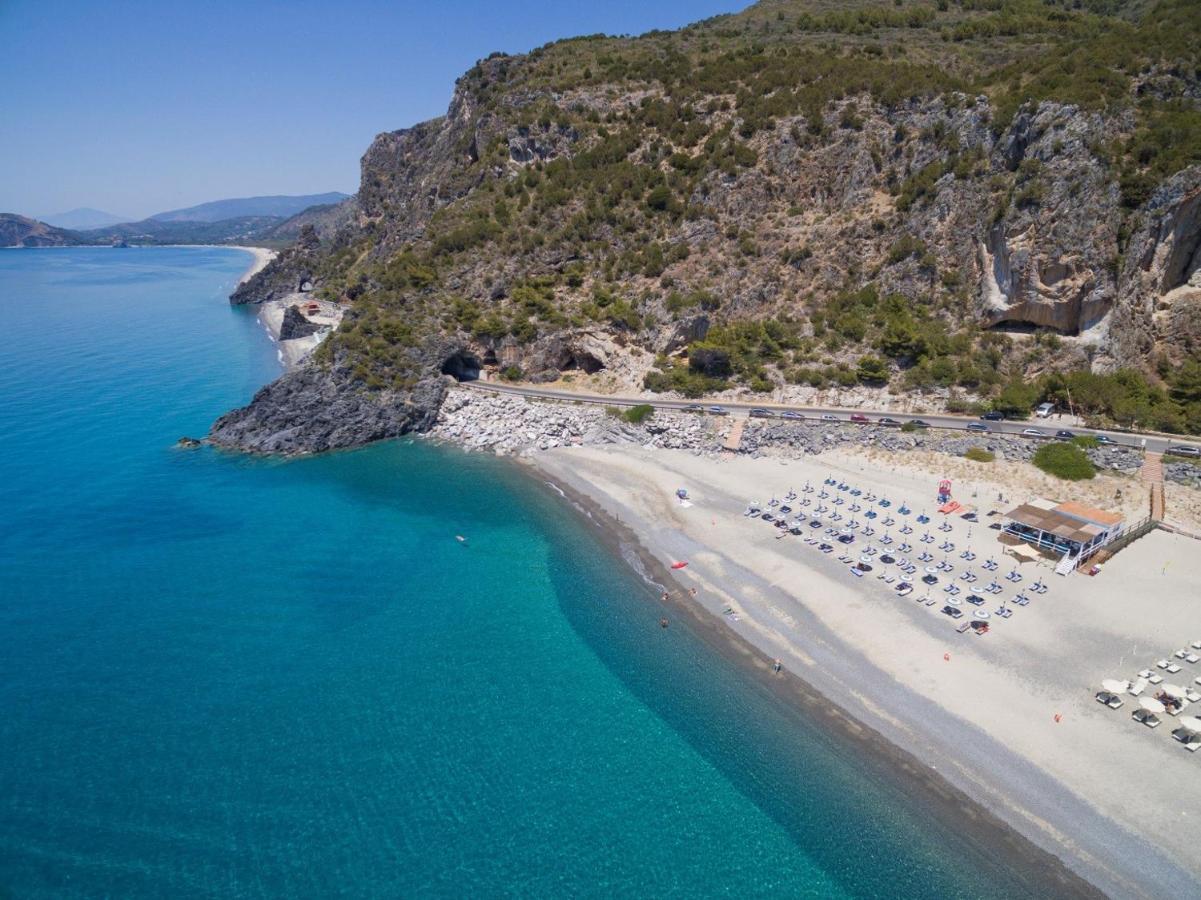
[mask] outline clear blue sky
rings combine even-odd
[[[273,2],[89,0],[0,0],[0,56],[6,67],[0,97],[0,211],[46,216],[84,205],[135,218],[208,200],[247,195],[356,190],[359,158],[375,134],[444,114],[456,77],[491,51],[523,52],[559,37],[598,32],[622,34],[676,26],[748,5],[749,0],[550,0],[536,3],[460,0],[418,2]]]

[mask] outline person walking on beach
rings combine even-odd
[[[778,675],[782,669],[782,665],[780,659],[774,659],[773,668],[773,672]]]

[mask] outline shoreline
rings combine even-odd
[[[720,570],[718,578],[694,582],[703,594],[693,601],[686,593],[691,581],[671,572],[655,552],[665,553],[654,523],[586,479],[567,456],[550,453],[523,459],[525,471],[556,490],[597,528],[601,540],[649,580],[671,590],[670,606],[686,615],[704,641],[740,665],[804,717],[849,739],[892,773],[905,794],[958,833],[970,832],[970,840],[991,856],[1003,848],[1019,871],[1037,871],[1056,895],[1158,896],[1192,884],[1188,871],[1147,837],[1133,833],[997,738],[896,681],[817,618],[804,613],[803,636],[784,646],[779,633],[768,633],[751,621],[737,625],[721,616],[722,599],[711,597],[732,580],[763,593],[780,590],[723,556],[717,564],[712,546],[676,540],[669,558],[701,560],[706,569]],[[783,678],[771,677],[770,660],[788,654]],[[920,726],[900,721],[893,710],[907,710]],[[856,701],[852,710],[840,697]],[[985,759],[987,773],[978,770]]]
[[[215,246],[223,246],[247,252],[253,256],[249,266],[239,279],[238,285],[244,284],[261,271],[278,255],[277,251],[264,248],[239,245],[211,245]]]

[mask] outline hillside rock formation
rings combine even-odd
[[[1014,24],[1018,0],[1003,0],[997,13],[958,7],[892,13],[851,0],[821,20],[804,4],[778,0],[673,33],[561,41],[519,58],[495,54],[458,80],[446,117],[378,136],[363,157],[359,193],[303,227],[295,244],[234,294],[234,302],[258,302],[309,289],[354,311],[310,364],[318,369],[340,358],[343,372],[321,389],[380,394],[383,407],[439,372],[467,379],[490,367],[536,382],[578,375],[630,390],[706,390],[733,382],[763,393],[813,379],[958,388],[984,399],[1004,384],[1050,370],[1139,368],[1152,377],[1199,356],[1201,333],[1201,158],[1180,135],[1201,134],[1201,89],[1196,64],[1152,56],[1108,68],[1105,103],[1039,73],[1059,57],[1104,58],[1103,34],[1126,36],[1131,46],[1196,56],[1190,12],[1166,0],[1134,23],[1048,4],[1043,19]],[[298,391],[261,393],[252,404],[309,405]],[[411,354],[435,336],[442,353]],[[1010,76],[1009,64],[1027,69],[1030,82]],[[1017,27],[1027,40],[996,42]],[[951,69],[971,71],[977,91]],[[247,447],[265,443],[245,431]]]

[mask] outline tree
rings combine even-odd
[[[1040,393],[1037,385],[1015,378],[1006,384],[1001,392],[993,402],[993,407],[1007,416],[1014,417],[1026,417],[1039,399]]]
[[[689,367],[694,371],[710,377],[727,378],[734,373],[729,354],[725,349],[702,343],[692,344],[688,351]]]
[[[887,364],[879,358],[874,356],[864,356],[858,362],[856,374],[859,381],[866,384],[882,384],[887,382],[889,378],[889,370]]]

